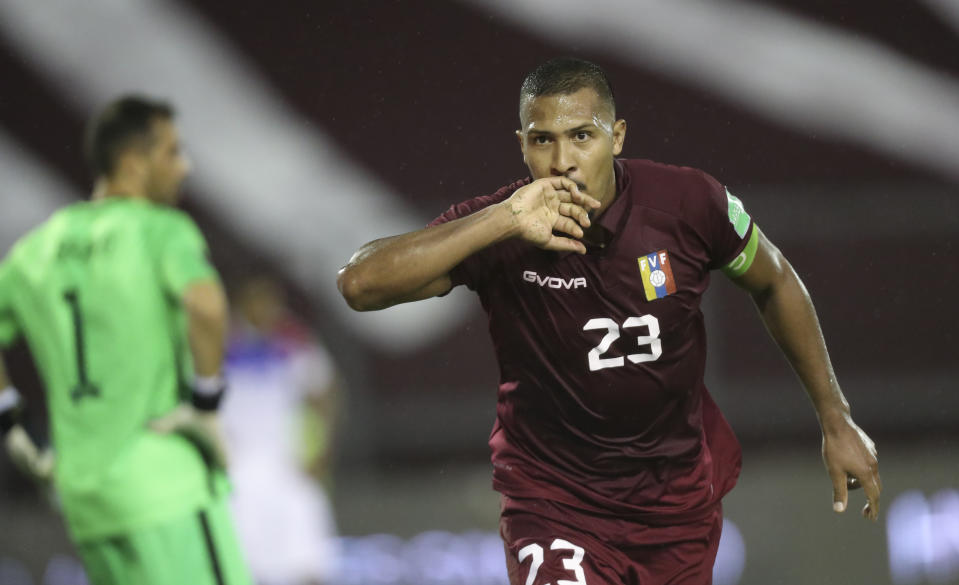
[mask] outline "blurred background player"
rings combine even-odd
[[[71,538],[93,585],[149,584],[239,585],[251,582],[234,534],[226,499],[225,457],[216,412],[225,387],[221,372],[227,322],[227,304],[215,269],[208,261],[205,241],[193,221],[183,212],[173,209],[189,165],[181,149],[171,106],[140,96],[123,96],[110,104],[88,125],[85,148],[96,182],[91,201],[68,205],[19,241],[0,266],[0,343],[6,347],[23,335],[29,346],[46,390],[54,455],[40,451],[16,421],[21,399],[0,367],[0,418],[8,452],[20,467],[41,481],[52,477]]]
[[[307,327],[297,320],[289,309],[283,286],[271,277],[259,276],[243,281],[232,293],[234,312],[226,367],[231,388],[222,408],[223,423],[231,458],[231,476],[234,482],[232,503],[240,539],[255,580],[262,585],[312,585],[332,583],[336,560],[335,522],[324,484],[329,487],[330,453],[338,380],[331,358]]]

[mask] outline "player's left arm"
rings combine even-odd
[[[876,451],[873,441],[853,422],[849,405],[840,388],[832,366],[814,307],[808,291],[786,258],[754,225],[756,239],[754,257],[744,273],[732,277],[733,281],[751,295],[767,328],[800,378],[815,408],[823,433],[823,458],[834,487],[834,510],[843,512],[847,504],[847,488],[863,487],[867,498],[862,514],[873,521],[878,518],[881,487]]]
[[[13,386],[2,359],[0,359],[0,437],[11,460],[23,473],[44,484],[51,479],[54,465],[53,453],[49,448],[40,450],[20,423],[20,412],[23,406],[23,401],[19,393]],[[0,264],[0,349],[7,347],[19,338],[21,334],[20,325],[13,309],[12,295],[14,287],[12,262],[9,258]]]

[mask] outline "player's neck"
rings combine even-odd
[[[600,201],[600,207],[589,214],[591,221],[595,222],[612,204],[615,200],[617,196],[617,187],[615,179],[615,176],[608,182],[602,193],[598,195],[591,194]]]
[[[603,214],[612,204],[618,195],[615,180],[613,180],[605,190],[603,194],[596,198],[602,203],[599,208],[589,214],[592,225],[584,231],[584,237],[581,239],[589,246],[598,246],[602,247],[605,243],[608,235],[605,229],[599,224],[598,220]]]
[[[91,198],[94,201],[103,200],[109,197],[136,198],[147,199],[146,193],[142,186],[133,181],[127,180],[122,177],[101,177],[96,182]]]

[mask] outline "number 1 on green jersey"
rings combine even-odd
[[[99,387],[88,380],[87,376],[84,346],[83,323],[77,290],[70,289],[64,293],[64,298],[69,306],[71,311],[74,328],[75,340],[75,351],[77,362],[77,371],[78,379],[77,383],[71,390],[71,397],[75,403],[80,401],[85,396],[95,397],[100,395]]]

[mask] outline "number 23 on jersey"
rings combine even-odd
[[[555,584],[548,583],[542,585],[588,585],[581,564],[585,555],[585,550],[581,547],[571,543],[564,539],[556,538],[550,546],[550,550],[557,551],[572,551],[572,556],[562,559],[563,568],[570,573],[571,579],[558,579]],[[518,561],[523,564],[529,557],[531,562],[525,585],[536,585],[536,578],[544,562],[544,548],[536,542],[522,547],[518,552]]]
[[[597,345],[588,352],[588,362],[590,371],[594,371],[625,366],[627,358],[633,364],[655,361],[662,355],[662,343],[660,337],[660,327],[658,319],[652,315],[647,314],[639,317],[629,317],[621,325],[612,319],[606,317],[592,318],[583,327],[584,331],[605,329],[607,332]],[[636,336],[637,348],[648,347],[648,351],[644,351],[609,357],[602,357],[609,352],[614,342],[621,337],[621,330],[637,327],[647,327],[647,334]]]

